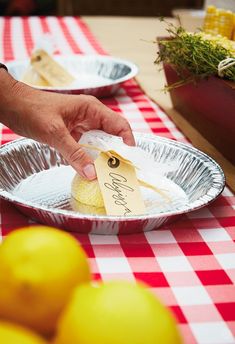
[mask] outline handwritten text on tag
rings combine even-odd
[[[145,214],[145,206],[141,195],[138,181],[136,175],[135,168],[114,156],[110,157],[105,153],[101,153],[94,163],[95,165],[97,176],[104,202],[106,211],[108,215],[126,216],[139,215]]]

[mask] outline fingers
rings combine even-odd
[[[131,146],[135,146],[135,140],[131,129],[129,124],[126,125],[128,126],[125,130],[124,128],[121,135],[123,139],[123,140],[126,144]]]
[[[76,128],[70,131],[74,137],[79,138],[82,133],[86,131],[94,129],[98,129],[102,130],[107,133],[118,136],[122,137],[125,143],[129,145],[135,145],[135,142],[130,125],[126,119],[117,113],[113,111],[101,102],[96,98],[92,96],[80,95],[77,99],[73,98],[76,103],[74,103],[74,109],[73,113],[67,112],[63,119],[67,127],[72,115],[73,117],[73,123],[76,123]],[[80,99],[79,106],[77,100]]]
[[[120,115],[114,112],[112,112],[110,120],[107,124],[107,121],[102,129],[106,132],[112,135],[116,135],[122,137],[124,142],[125,143],[131,146],[135,146],[135,140],[130,125],[127,120]]]
[[[103,104],[100,103],[101,107],[100,105],[97,112],[100,119],[101,125],[99,129],[100,129],[112,135],[114,135],[122,137],[124,142],[129,145],[134,146],[135,144],[135,140],[129,122],[123,117],[119,114],[114,111],[113,111]]]
[[[68,131],[67,131],[61,140],[59,141],[55,144],[55,148],[58,149],[63,156],[72,167],[82,176],[87,179],[92,180],[96,178],[96,173],[94,165],[92,160],[83,150],[79,145],[72,137]]]

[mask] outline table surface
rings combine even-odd
[[[235,191],[235,166],[230,162],[213,146],[178,112],[172,108],[172,103],[169,95],[161,91],[166,82],[163,70],[159,71],[157,67],[154,63],[156,57],[157,45],[153,43],[156,36],[164,36],[166,33],[165,28],[165,24],[161,22],[157,18],[133,17],[99,17],[85,16],[84,19],[101,44],[110,54],[131,60],[137,64],[140,70],[137,79],[146,93],[161,106],[178,127],[190,140],[194,146],[213,157],[221,166],[225,172],[227,183],[232,190]],[[175,19],[168,19],[168,21],[175,23]]]

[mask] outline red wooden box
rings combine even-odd
[[[218,77],[211,77],[208,79],[201,80],[195,84],[191,83],[171,90],[170,93],[174,108],[180,112],[189,122],[231,162],[235,164],[235,83],[223,80]],[[164,69],[168,85],[179,81],[179,77],[170,64],[164,64]]]

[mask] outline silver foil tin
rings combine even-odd
[[[44,90],[62,93],[75,94],[86,94],[95,96],[99,98],[109,96],[116,93],[122,83],[136,76],[138,69],[136,65],[129,61],[110,56],[96,55],[77,55],[59,56],[55,55],[54,59],[76,78],[75,82],[65,87],[50,87],[42,86],[44,87],[34,86],[35,87]],[[18,60],[7,63],[9,73],[17,80],[21,80],[29,65],[29,60],[24,60],[22,61]]]
[[[39,222],[71,231],[83,233],[109,234],[134,233],[153,230],[175,219],[182,214],[201,208],[215,200],[222,192],[225,184],[225,180],[223,172],[219,165],[207,155],[188,145],[171,140],[147,134],[135,133],[136,144],[144,150],[150,153],[156,162],[163,164],[177,163],[177,170],[173,172],[166,172],[165,176],[179,186],[187,196],[188,202],[174,209],[160,212],[156,208],[156,213],[138,216],[126,217],[105,216],[84,214],[71,210],[70,195],[71,178],[74,172],[67,164],[61,155],[52,148],[29,139],[20,139],[4,145],[0,149],[0,197],[14,204],[18,209],[31,218]],[[61,172],[67,171],[61,180]]]

